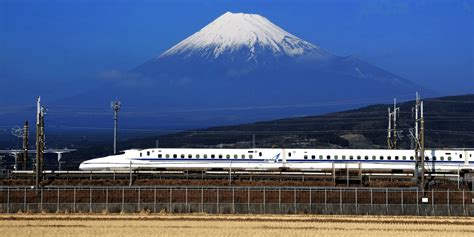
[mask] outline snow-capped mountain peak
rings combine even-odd
[[[262,50],[269,50],[274,56],[289,56],[293,57],[311,53],[315,53],[321,56],[331,55],[318,47],[293,35],[274,24],[264,17],[257,14],[250,14],[226,12],[202,29],[174,46],[158,57],[164,57],[174,55],[180,55],[187,57],[195,54],[206,55],[206,57],[217,58],[227,52],[230,53],[244,49],[248,50],[248,59],[255,57]]]

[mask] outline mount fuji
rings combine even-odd
[[[98,101],[107,101],[118,97],[126,106],[146,106],[155,108],[170,119],[162,122],[193,126],[197,125],[202,126],[248,122],[292,116],[312,114],[351,108],[363,98],[372,98],[366,104],[387,101],[391,98],[423,91],[421,87],[414,83],[353,56],[341,57],[331,53],[284,30],[261,15],[227,12],[203,28],[159,55],[130,71],[127,77],[112,87],[86,97]],[[187,111],[192,113],[169,115],[174,111]]]

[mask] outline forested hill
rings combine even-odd
[[[255,146],[260,147],[272,147],[343,148],[385,148],[387,143],[387,132],[388,116],[387,108],[393,105],[374,105],[353,110],[318,116],[299,117],[231,126],[216,127],[200,130],[196,130],[140,139],[131,140],[123,143],[128,147],[155,147],[158,139],[161,147],[253,147],[252,137],[255,136]],[[424,100],[425,129],[426,147],[447,148],[474,147],[474,95],[469,95],[434,98]],[[399,148],[410,148],[411,143],[409,129],[415,125],[412,111],[415,101],[399,103],[400,111],[397,130],[401,132],[401,137],[398,141]]]

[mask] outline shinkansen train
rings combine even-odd
[[[416,166],[415,151],[411,150],[363,149],[290,149],[270,148],[262,149],[258,148],[248,149],[193,149],[171,148],[155,148],[151,149],[134,149],[122,151],[120,154],[88,160],[80,164],[79,169],[87,171],[115,170],[207,170],[280,170],[315,171],[333,169],[359,169],[379,171],[384,170],[414,170]],[[474,171],[474,149],[426,149],[424,156],[426,169],[431,172],[453,172],[457,171],[470,172]]]

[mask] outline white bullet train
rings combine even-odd
[[[319,171],[333,169],[359,169],[379,171],[386,170],[415,170],[415,150],[362,149],[292,149],[270,148],[234,149],[194,149],[172,148],[153,148],[151,149],[134,149],[122,151],[120,154],[88,160],[80,164],[79,169],[87,171],[112,170],[208,170],[282,170]],[[425,168],[431,172],[459,172],[459,170],[470,172],[474,171],[474,149],[426,149],[425,154]]]

